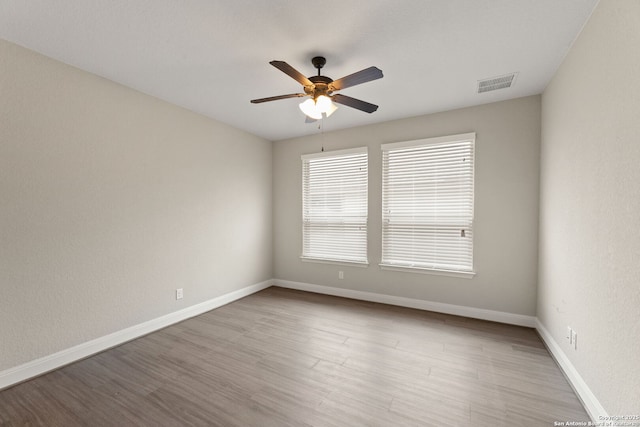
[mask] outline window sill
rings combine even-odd
[[[436,275],[462,278],[471,279],[475,276],[476,272],[467,272],[447,270],[434,269],[419,267],[411,267],[401,266],[386,264],[379,264],[380,268],[383,270],[397,271],[424,274]]]
[[[304,262],[327,264],[343,265],[363,268],[367,268],[370,264],[367,262],[350,261],[342,260],[335,260],[319,258],[314,258],[301,256],[300,259]]]

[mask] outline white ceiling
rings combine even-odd
[[[384,78],[340,92],[381,106],[372,115],[343,106],[323,124],[326,131],[391,120],[541,93],[555,72],[598,0],[193,0],[1,0],[0,5],[0,37],[72,65],[271,140],[277,140],[319,132],[316,125],[306,124],[297,106],[302,99],[288,99],[262,104],[250,104],[249,99],[299,92],[301,85],[269,64],[270,59],[284,60],[307,76],[316,74],[310,59],[318,54],[328,58],[322,74],[336,79],[373,65],[383,70]],[[518,71],[514,87],[477,95],[477,80]]]

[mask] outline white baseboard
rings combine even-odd
[[[342,297],[373,302],[418,309],[479,319],[534,328],[536,325],[536,317],[477,308],[415,299],[361,291],[283,280],[277,279],[273,279],[274,286]]]
[[[30,379],[108,349],[119,345],[176,323],[201,314],[272,286],[272,280],[267,280],[212,299],[157,318],[72,347],[58,352],[0,372],[0,390]]]
[[[559,345],[540,321],[536,317],[536,328],[553,357],[564,373],[567,379],[585,408],[594,423],[601,423],[603,418],[609,416],[605,410]]]

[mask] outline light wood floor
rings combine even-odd
[[[588,416],[534,330],[495,323],[276,288],[269,289],[6,390],[0,393],[0,425],[93,426],[297,426],[552,426],[554,421],[588,421]]]

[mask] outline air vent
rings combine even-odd
[[[500,89],[508,88],[512,86],[518,73],[510,73],[510,74],[499,76],[478,81],[478,93],[488,92]]]

